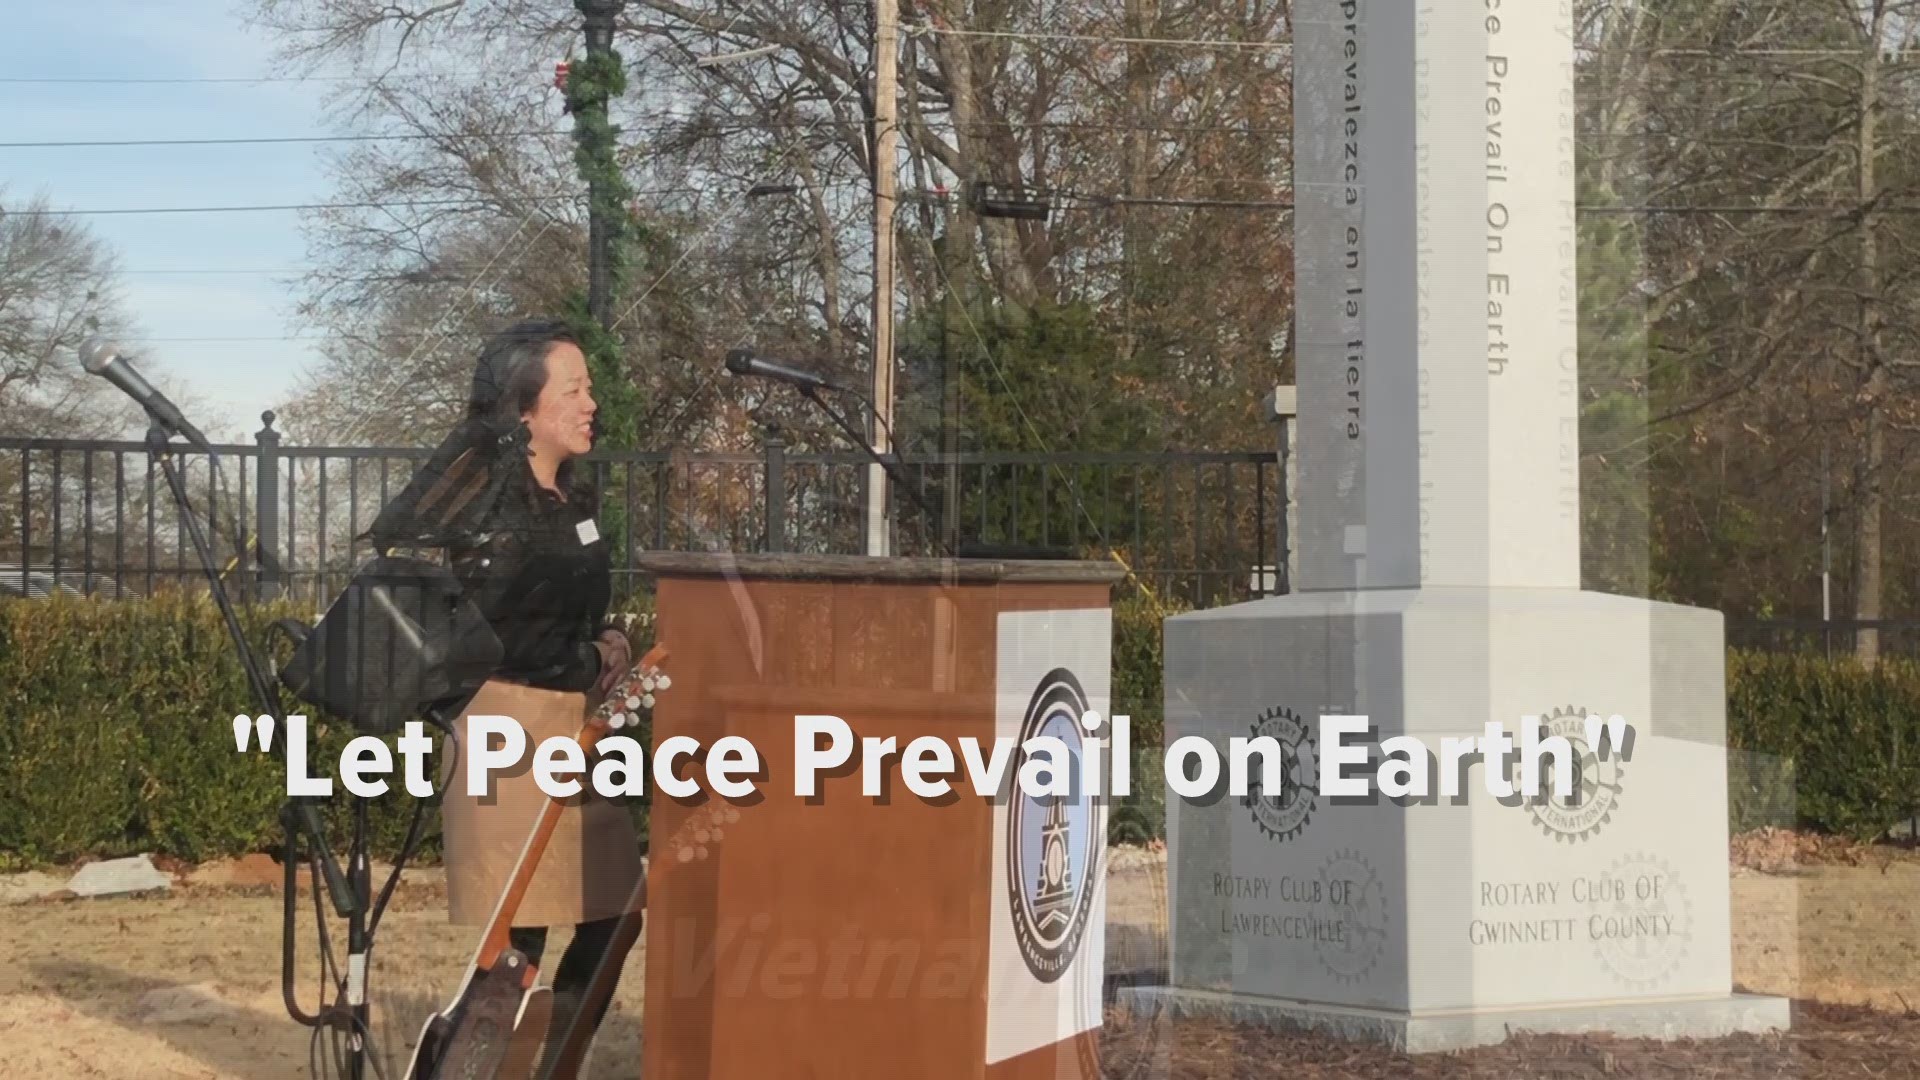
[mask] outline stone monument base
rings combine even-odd
[[[1205,1017],[1285,1031],[1306,1031],[1352,1041],[1376,1042],[1408,1054],[1432,1053],[1499,1044],[1515,1034],[1603,1034],[1622,1038],[1695,1039],[1784,1031],[1790,1027],[1790,1004],[1787,998],[1740,994],[1716,997],[1638,1000],[1587,1005],[1420,1013],[1397,1012],[1165,986],[1124,987],[1118,991],[1118,1005],[1140,1016]]]
[[[1719,613],[1640,599],[1576,590],[1433,588],[1302,593],[1174,617],[1165,624],[1165,734],[1169,748],[1210,746],[1220,762],[1262,736],[1278,749],[1280,783],[1168,797],[1169,993],[1179,1007],[1267,1013],[1420,1051],[1498,1041],[1511,1029],[1704,1036],[1787,1020],[1784,1003],[1760,1004],[1733,994],[1725,725],[1725,654]],[[1536,795],[1499,790],[1496,779],[1517,785],[1526,773],[1514,758],[1452,762],[1462,741],[1498,721],[1511,737],[1526,716],[1540,719],[1529,731],[1557,739],[1556,758],[1539,763]],[[1379,790],[1386,753],[1406,764],[1426,759],[1423,793]],[[1323,728],[1323,717],[1362,716],[1350,735]],[[1334,774],[1370,781],[1352,795],[1328,784]]]

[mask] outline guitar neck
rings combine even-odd
[[[513,919],[529,888],[534,873],[566,807],[560,797],[550,795],[523,846],[473,961],[476,968],[490,971],[497,958],[509,947]],[[636,722],[629,701],[650,696],[651,688],[668,653],[664,646],[656,645],[614,686],[574,738],[586,756],[605,734]]]

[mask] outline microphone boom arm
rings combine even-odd
[[[821,399],[816,386],[800,385],[799,392],[817,405],[833,419],[849,438],[886,472],[898,489],[903,490],[929,520],[942,526],[935,530],[940,546],[951,559],[959,557],[947,536],[942,515],[935,512],[916,488],[907,483],[896,462],[890,462],[874,451],[869,441],[836,410]],[[877,409],[861,395],[843,387],[843,392],[851,393],[865,404],[869,412],[876,420],[880,419]]]
[[[264,673],[220,577],[210,571],[209,582],[214,599],[238,651],[249,686],[258,708],[265,714],[279,719],[284,715],[282,698]],[[326,842],[324,827],[311,796],[291,798],[288,808],[296,823],[316,846],[323,869],[323,875],[337,913],[347,918],[359,908],[352,890]],[[182,477],[174,466],[171,443],[172,425],[154,415],[146,439],[149,452],[158,461],[175,498],[185,512],[181,513],[197,555],[209,570],[214,564],[210,543],[197,516],[191,512],[190,498]]]

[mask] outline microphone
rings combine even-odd
[[[754,375],[785,382],[807,389],[845,390],[845,388],[821,376],[755,357],[750,349],[741,348],[728,351],[725,364],[728,370],[736,375]]]
[[[864,394],[814,374],[756,358],[750,349],[736,348],[728,351],[724,365],[735,375],[756,375],[795,384],[833,420],[850,441],[870,457],[889,476],[896,487],[907,494],[932,521],[941,517],[927,502],[916,486],[909,483],[897,464],[883,459],[851,423],[812,392],[818,389],[829,389],[848,393],[860,399],[873,419],[882,424],[886,423]],[[943,536],[940,545],[951,555],[962,557]]]
[[[152,386],[120,351],[117,345],[104,341],[97,336],[88,338],[78,350],[82,367],[89,373],[100,376],[112,383],[143,407],[156,421],[178,433],[206,452],[212,453],[211,444],[162,393]]]

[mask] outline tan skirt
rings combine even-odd
[[[468,705],[465,713],[509,716],[526,731],[526,754],[516,767],[491,771],[486,793],[476,797],[467,793],[467,772],[471,758],[466,715],[457,723],[462,739],[457,767],[441,805],[450,920],[456,925],[479,926],[490,921],[527,840],[550,798],[537,784],[533,767],[538,745],[551,736],[577,737],[589,711],[587,696],[489,680]],[[645,904],[640,888],[643,872],[637,832],[627,809],[597,796],[584,775],[581,795],[563,801],[564,808],[511,925],[560,927],[622,915]]]

